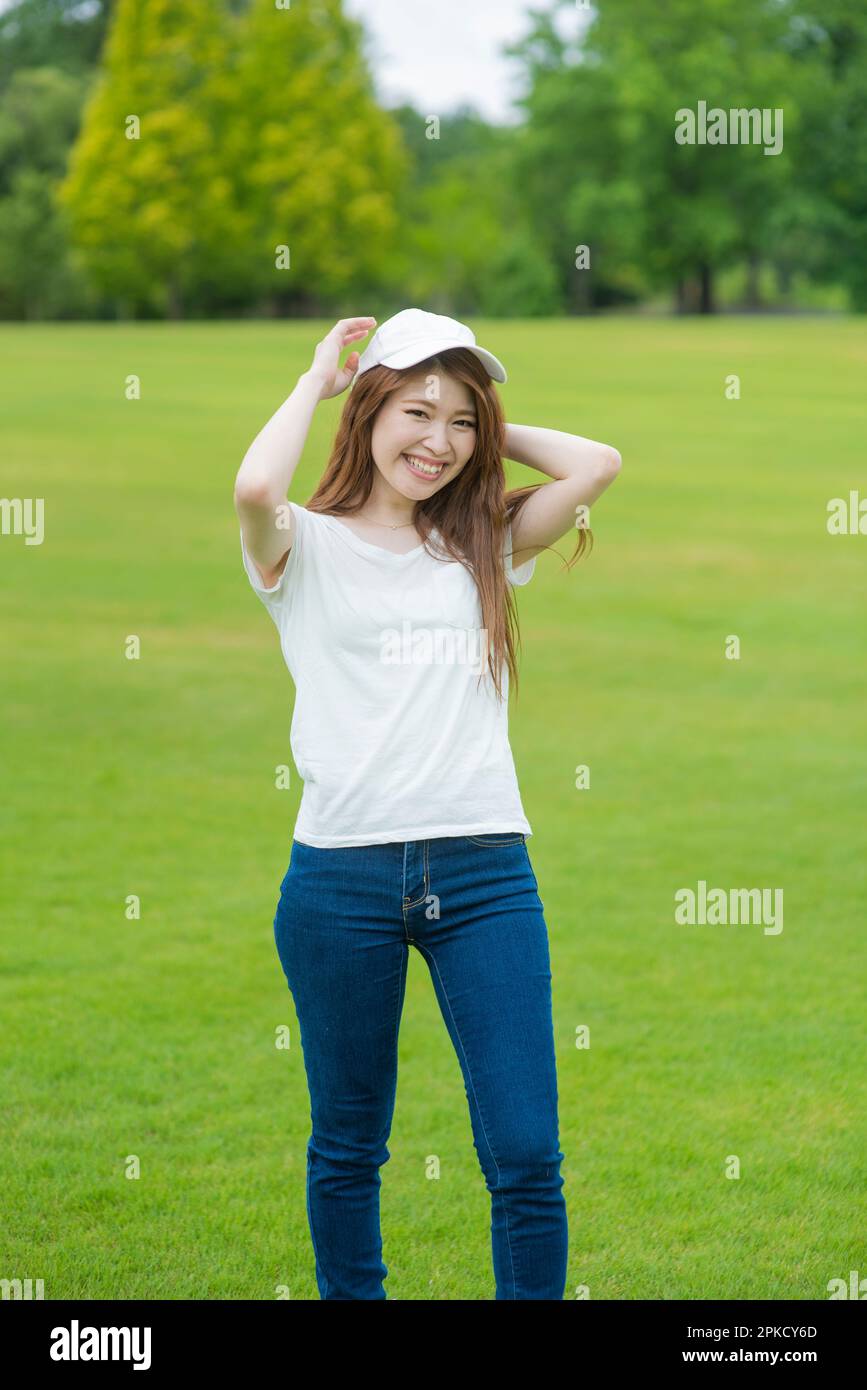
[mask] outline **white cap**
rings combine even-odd
[[[410,307],[399,312],[379,326],[370,342],[361,354],[354,380],[367,370],[380,364],[395,368],[406,368],[448,349],[461,347],[469,349],[480,359],[494,381],[503,382],[507,380],[506,371],[499,359],[487,350],[476,345],[475,336],[469,327],[455,319]]]

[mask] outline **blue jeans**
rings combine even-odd
[[[312,1132],[308,1141],[306,1200],[319,1292],[323,1300],[385,1300],[379,1206],[380,1168],[387,1160],[397,1081],[397,1047],[410,944],[427,960],[436,995],[462,1070],[476,1150],[491,1199],[492,1256],[497,1299],[563,1299],[566,1278],[567,1217],[562,1185],[549,952],[543,909],[523,833],[511,832],[327,849],[294,841],[274,920],[275,944],[297,1012],[311,1107]]]

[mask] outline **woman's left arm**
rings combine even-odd
[[[589,507],[613,481],[621,469],[620,453],[611,446],[557,430],[506,423],[506,457],[535,468],[548,475],[553,481],[537,489],[523,505],[512,529],[513,567],[522,564],[575,528],[577,509],[582,505]]]

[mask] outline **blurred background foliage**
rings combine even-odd
[[[522,76],[521,121],[494,126],[469,108],[443,113],[379,104],[364,53],[364,31],[337,0],[307,0],[282,10],[268,0],[14,0],[0,15],[0,317],[6,320],[338,316],[375,302],[380,319],[410,302],[462,317],[573,315],[626,307],[709,313],[724,309],[867,309],[867,6],[860,0],[612,0],[590,11],[580,38],[564,39],[555,19],[573,0],[528,7],[526,36],[508,49]],[[676,109],[718,106],[784,110],[784,149],[770,157],[760,145],[679,145],[674,138]],[[580,245],[590,247],[590,267],[575,267]]]

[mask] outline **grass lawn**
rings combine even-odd
[[[508,420],[583,433],[620,448],[623,472],[593,510],[594,551],[566,575],[556,554],[540,555],[532,583],[519,590],[523,665],[510,730],[551,945],[570,1259],[565,1298],[620,1299],[824,1299],[829,1280],[867,1274],[864,980],[867,651],[867,535],[829,536],[827,501],[866,488],[867,322],[851,318],[730,318],[713,321],[630,319],[473,323],[478,339],[505,360],[511,379],[501,390]],[[2,1278],[43,1278],[46,1298],[229,1299],[318,1298],[304,1204],[309,1105],[295,1014],[273,943],[272,921],[301,789],[276,790],[273,768],[286,761],[293,690],[272,623],[244,576],[231,485],[246,447],[292,388],[328,323],[0,325],[6,393],[2,495],[45,498],[44,544],[3,534],[2,808]],[[473,1145],[462,1080],[423,959],[412,952],[401,1034],[397,1105],[380,1199],[390,1299],[493,1299],[488,1197]],[[679,924],[674,893],[703,881],[710,887],[782,889],[784,926]],[[342,397],[321,405],[290,495],[305,503],[325,465]],[[141,897],[141,920],[126,917],[128,894]],[[725,398],[728,375],[740,376],[740,400]],[[576,789],[575,767],[590,766],[590,788]],[[141,379],[141,400],[124,398],[129,376]],[[512,463],[515,485],[542,476]],[[140,660],[124,657],[131,634],[141,638]],[[725,659],[728,636],[740,638],[740,660]],[[441,1178],[425,1178],[429,1154],[439,1155]]]

